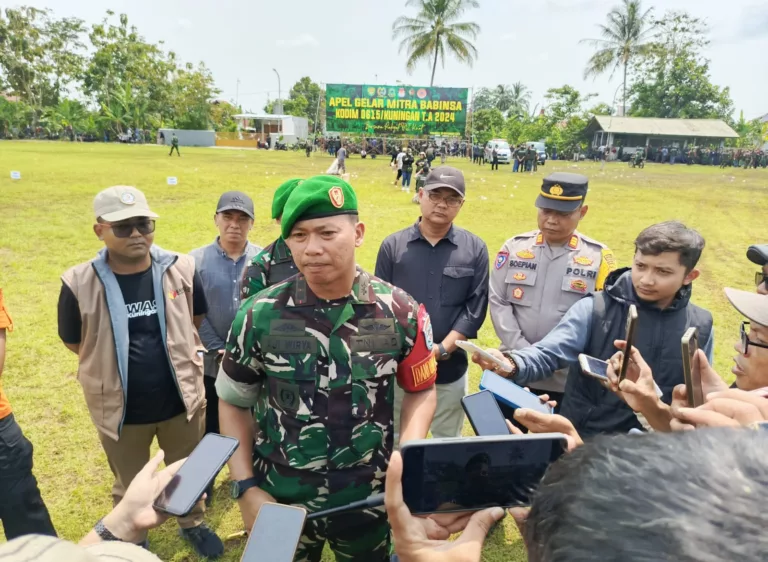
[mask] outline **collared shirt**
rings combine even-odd
[[[240,305],[240,280],[245,266],[262,248],[247,241],[244,253],[236,260],[231,259],[222,248],[217,237],[215,241],[209,245],[193,250],[190,254],[195,260],[196,269],[199,273],[203,283],[204,291],[208,304],[208,312],[199,329],[199,334],[203,344],[209,351],[224,349],[228,332]]]
[[[376,276],[404,290],[425,306],[430,316],[436,344],[442,341],[452,329],[460,333],[468,339],[475,338],[485,319],[489,294],[489,261],[487,247],[479,237],[453,224],[447,234],[434,246],[422,235],[418,221],[413,225],[391,235],[384,240],[378,254],[375,272]],[[457,348],[449,359],[438,362],[438,384],[446,384],[456,381],[466,372],[468,363],[466,354]]]

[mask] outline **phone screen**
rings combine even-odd
[[[500,400],[514,409],[521,408],[525,408],[535,410],[542,413],[551,414],[552,410],[550,406],[541,402],[538,396],[528,391],[509,380],[491,371],[484,371],[479,387],[483,390],[489,390]]]
[[[624,380],[628,368],[634,337],[638,315],[636,305],[630,305],[628,312],[625,330],[625,335],[626,347],[623,354],[623,358],[619,378],[620,381]]]
[[[241,562],[257,562],[261,561],[278,562],[292,562],[302,533],[307,513],[304,509],[291,506],[272,503],[265,503],[261,507],[252,529],[245,549],[241,558]]]
[[[236,439],[215,434],[206,434],[168,484],[162,491],[155,501],[154,507],[161,511],[180,516],[186,515],[200,498],[208,485],[216,476],[237,448],[239,444]]]
[[[510,433],[505,421],[504,417],[493,394],[489,391],[482,391],[475,394],[465,396],[462,400],[462,405],[471,424],[476,435],[480,436],[495,435],[507,435]]]
[[[559,434],[528,434],[489,438],[468,438],[442,441],[425,444],[421,443],[406,444],[402,447],[403,463],[403,491],[405,503],[414,515],[448,511],[476,510],[494,506],[509,507],[530,505],[530,498],[550,465],[561,456],[566,447],[565,437]]]
[[[599,376],[607,379],[608,362],[600,360],[593,357],[584,355],[582,360],[580,355],[580,362],[584,371],[587,371],[593,375]]]

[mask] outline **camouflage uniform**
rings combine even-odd
[[[241,282],[241,299],[244,300],[266,288],[281,282],[298,273],[289,248],[282,238],[278,238],[255,256],[249,265],[245,268]]]
[[[239,311],[233,323],[217,385],[220,398],[241,408],[255,406],[254,476],[261,480],[260,488],[273,496],[278,502],[301,506],[312,512],[347,504],[383,491],[385,474],[393,447],[393,397],[395,378],[407,390],[423,390],[433,385],[437,366],[431,353],[432,337],[428,314],[406,293],[359,269],[350,296],[329,303],[314,296],[302,274],[262,291]],[[324,542],[328,540],[339,561],[388,561],[390,546],[389,527],[383,508],[379,508],[307,522],[297,554],[297,560],[320,560]]]

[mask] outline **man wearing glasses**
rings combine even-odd
[[[204,435],[205,421],[202,345],[197,331],[208,309],[193,257],[163,250],[153,245],[156,214],[150,210],[145,195],[134,187],[116,186],[101,191],[94,200],[94,233],[105,246],[94,259],[75,266],[64,273],[58,308],[58,331],[65,346],[79,356],[78,379],[83,389],[86,403],[115,478],[112,494],[115,505],[121,500],[127,487],[149,459],[151,443],[156,437],[165,454],[165,462],[170,464],[189,455]],[[200,501],[189,515],[179,519],[182,536],[191,543],[200,556],[214,558],[223,554],[223,543],[203,522],[204,504]]]
[[[431,319],[434,335],[433,352],[437,361],[437,407],[431,427],[433,437],[460,437],[464,419],[461,398],[467,394],[468,376],[468,360],[465,352],[456,348],[455,341],[475,338],[485,318],[488,304],[488,282],[489,268],[487,247],[479,237],[453,224],[464,202],[465,182],[461,171],[452,167],[442,166],[432,170],[418,194],[421,216],[414,225],[391,235],[383,241],[378,254],[375,271],[376,276],[406,291],[417,301],[425,305]],[[395,387],[395,443],[398,443],[400,411],[404,392]]]
[[[757,287],[757,292],[762,295],[768,295],[768,244],[763,244],[759,245],[753,245],[748,248],[747,252],[747,256],[750,261],[762,267],[762,271],[756,272],[755,279],[755,283]]]
[[[515,351],[539,342],[554,328],[573,304],[589,294],[602,290],[607,276],[615,267],[614,255],[604,244],[587,237],[576,230],[589,210],[585,202],[588,189],[588,177],[567,173],[554,173],[544,178],[540,193],[536,200],[538,229],[515,236],[506,241],[496,257],[490,279],[490,307],[492,321],[503,351]],[[556,371],[532,385],[531,390],[538,394],[547,394],[561,405],[568,371],[567,367]]]
[[[730,288],[725,288],[726,296],[736,310],[749,320],[741,323],[740,336],[740,342],[734,346],[737,354],[733,359],[735,364],[732,368],[732,373],[736,376],[735,387],[745,391],[753,391],[761,388],[768,387],[768,296]]]

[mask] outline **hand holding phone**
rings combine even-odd
[[[497,435],[508,435],[510,432],[503,415],[493,394],[487,390],[466,396],[461,399],[461,404],[476,435],[480,436]]]
[[[636,306],[634,304],[629,307],[626,323],[626,339],[625,337],[626,345],[619,375],[619,383],[625,379],[630,359],[630,354],[632,347],[638,319],[638,314]]]
[[[471,355],[476,353],[484,360],[489,363],[491,363],[502,370],[508,372],[510,368],[510,366],[500,359],[492,355],[472,342],[462,340],[458,340],[454,343],[457,347],[465,351]]]
[[[168,484],[163,489],[157,497],[154,503],[154,508],[162,512],[179,517],[187,516],[206,489],[238,447],[239,443],[237,439],[216,434],[206,434]]]
[[[688,406],[694,408],[703,404],[704,400],[701,376],[701,366],[698,360],[698,329],[695,327],[690,327],[684,334],[681,340],[681,347],[683,363],[683,371],[686,388]]]
[[[509,380],[491,371],[484,371],[479,387],[482,390],[488,390],[492,392],[497,399],[508,405],[511,409],[525,408],[532,409],[542,413],[549,414],[553,412],[552,408],[549,404],[543,403],[539,397]]]
[[[264,503],[261,508],[249,535],[249,538],[241,558],[241,562],[259,562],[263,561],[276,562],[292,562],[302,534],[307,514],[305,509],[293,506],[275,503]]]

